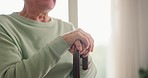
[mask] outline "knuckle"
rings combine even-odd
[[[91,34],[88,33],[88,36],[91,37],[92,37]]]
[[[78,30],[76,30],[76,34],[79,35],[80,33],[80,31]]]
[[[82,31],[82,29],[80,28],[78,28],[78,31]]]
[[[82,32],[83,30],[80,28],[77,29],[78,32]]]
[[[77,30],[77,35],[80,35],[82,33],[78,31]]]

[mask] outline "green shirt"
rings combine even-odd
[[[72,78],[72,72],[73,58],[72,54],[68,51],[69,47],[67,43],[60,36],[67,32],[72,31],[75,27],[70,23],[65,22],[61,20],[55,18],[51,18],[51,21],[47,22],[48,23],[39,22],[25,18],[21,16],[20,16],[15,12],[9,15],[0,15],[0,78]],[[86,71],[81,69],[80,71],[81,75],[81,78],[95,78],[96,72],[96,68],[90,56],[89,59],[89,67]]]

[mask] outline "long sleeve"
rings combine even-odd
[[[75,29],[73,25],[70,23],[65,22],[61,20],[53,18],[48,22],[47,23],[37,22],[20,16],[16,13],[14,13],[10,15],[0,15],[0,78],[73,78],[71,77],[72,71],[72,55],[69,51],[68,53],[69,45],[59,36]],[[94,78],[94,77],[96,73],[96,69],[91,58],[89,60],[89,69],[86,71],[81,70],[81,77],[84,78]]]
[[[69,48],[66,42],[60,37],[58,37],[47,45],[45,47],[28,59],[22,59],[22,55],[19,50],[18,48],[12,39],[5,31],[5,30],[0,27],[0,78],[43,78],[55,65],[59,60],[61,55]]]

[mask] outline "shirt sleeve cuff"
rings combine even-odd
[[[69,50],[70,47],[69,46],[65,40],[60,36],[58,37],[49,44],[50,47],[48,48],[51,48],[54,52],[56,55],[60,56],[66,52],[68,50]]]

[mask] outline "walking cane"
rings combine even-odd
[[[77,51],[76,49],[73,54],[73,78],[80,78],[80,58],[82,58],[82,68],[83,70],[87,70],[88,68],[88,57],[83,58],[79,53],[78,49]]]

